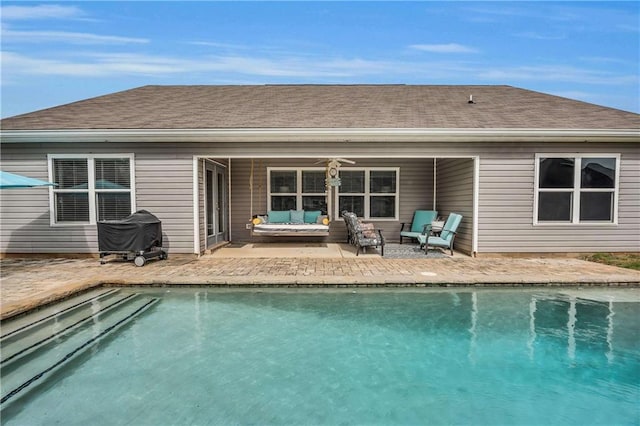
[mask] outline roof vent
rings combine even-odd
[[[473,99],[473,95],[470,95],[469,97],[468,104],[475,104],[474,100]]]

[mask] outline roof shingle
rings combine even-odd
[[[4,119],[0,123],[3,130],[140,129],[248,129],[271,128],[324,128],[379,129],[383,128],[466,129],[640,129],[640,115],[628,112],[509,86],[365,85],[295,85],[207,86],[193,85],[189,86],[145,86]],[[475,103],[468,103],[471,94]]]

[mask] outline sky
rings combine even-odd
[[[640,1],[547,2],[498,1],[328,2],[294,1],[283,2],[137,1],[26,2],[2,0],[0,14],[1,55],[0,60],[1,117],[7,117],[145,85],[235,84],[431,84],[510,85],[619,109],[640,113]]]

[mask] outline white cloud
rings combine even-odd
[[[595,63],[602,64],[622,64],[626,65],[629,64],[629,60],[625,59],[609,57],[599,56],[585,56],[577,58],[582,61]]]
[[[35,58],[11,52],[3,51],[1,55],[1,61],[4,73],[9,75],[13,74],[18,75],[26,74],[33,75],[84,77],[109,77],[127,75],[165,75],[185,72],[189,70],[185,64],[174,60],[158,57],[152,57],[140,55],[123,54],[103,55],[85,55],[78,59],[74,58],[64,59]]]
[[[62,42],[74,44],[127,44],[134,43],[139,44],[144,43],[148,43],[149,39],[127,37],[107,35],[100,35],[88,33],[71,32],[61,31],[16,31],[3,28],[1,34],[4,43],[13,42],[32,42],[36,43],[57,42]]]
[[[200,46],[219,48],[226,49],[234,49],[236,50],[247,49],[251,48],[249,46],[243,45],[224,43],[205,41],[189,41],[188,44]]]
[[[566,38],[565,36],[557,35],[544,34],[536,32],[530,31],[528,32],[524,32],[515,34],[515,36],[525,38],[536,40],[562,40]]]
[[[64,19],[75,18],[83,16],[85,14],[78,7],[72,6],[50,5],[40,5],[36,6],[4,6],[0,7],[0,14],[5,21],[12,20],[54,19]]]
[[[490,84],[507,84],[527,82],[555,82],[600,85],[638,85],[638,79],[636,75],[561,65],[536,65],[513,67],[496,67],[492,65],[457,61],[415,61],[373,60],[365,58],[349,58],[302,55],[253,56],[249,55],[213,55],[190,58],[167,55],[151,55],[127,53],[100,53],[77,51],[62,53],[58,52],[55,57],[28,55],[5,50],[1,56],[4,82],[23,78],[30,75],[111,78],[126,76],[138,76],[173,79],[185,76],[192,78],[227,78],[231,75],[248,79],[284,78],[332,82],[354,81],[372,78],[383,80],[413,78],[418,75],[421,81],[439,81],[468,83],[478,81]]]
[[[416,44],[408,46],[413,49],[435,53],[476,53],[479,51],[470,47],[455,43],[450,43],[446,44]]]
[[[509,67],[480,71],[477,76],[482,79],[499,82],[518,81],[549,81],[604,85],[631,84],[637,83],[638,77],[634,75],[615,74],[611,72],[592,70],[561,65],[543,65],[539,66],[531,66]]]
[[[13,74],[81,76],[97,77],[129,75],[163,76],[192,73],[232,73],[256,76],[311,78],[339,78],[352,76],[390,72],[397,69],[397,64],[359,59],[332,59],[289,57],[274,58],[243,56],[208,56],[195,59],[123,53],[113,53],[97,54],[76,52],[73,58],[63,59],[59,56],[55,59],[31,57],[17,53],[6,51],[1,56],[2,66],[6,76]]]

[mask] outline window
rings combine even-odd
[[[268,173],[269,186],[268,201],[268,210],[320,210],[323,214],[327,214],[326,191],[326,173],[324,168],[302,169],[291,169],[269,168]]]
[[[135,210],[133,186],[134,179],[131,165],[133,161],[133,155],[108,155],[98,156],[76,155],[49,155],[49,167],[51,180],[57,184],[52,190],[51,208],[52,212],[52,224],[94,224],[98,221],[109,220],[119,220],[129,215]]]
[[[538,154],[536,158],[537,179],[536,184],[536,210],[534,223],[615,223],[617,214],[617,199],[619,159],[619,155],[548,155]]]
[[[348,210],[353,212],[359,217],[366,219],[392,219],[397,220],[397,215],[399,198],[398,193],[398,176],[399,170],[395,168],[378,168],[374,169],[341,169],[339,173],[341,184],[338,188],[338,211]]]

